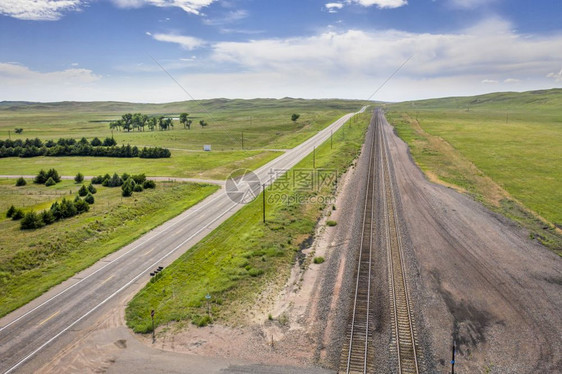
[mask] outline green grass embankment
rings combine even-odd
[[[262,223],[262,196],[244,207],[163,271],[158,277],[147,284],[131,301],[126,310],[127,323],[135,332],[146,333],[152,331],[150,311],[155,309],[155,325],[159,326],[173,322],[186,323],[190,321],[199,325],[207,323],[205,294],[209,293],[212,319],[231,324],[243,323],[248,320],[245,312],[254,305],[259,294],[267,287],[283,284],[289,275],[292,264],[303,259],[302,249],[314,234],[315,226],[322,214],[324,203],[319,201],[318,196],[333,196],[334,184],[328,183],[317,191],[304,190],[299,192],[290,184],[286,189],[280,184],[270,187],[267,192],[267,223]],[[346,170],[359,153],[371,115],[365,112],[353,126],[347,125],[334,134],[333,149],[328,141],[316,149],[316,168],[336,170],[340,173]],[[292,180],[294,169],[312,169],[312,155],[309,155],[288,173],[288,181]],[[298,195],[301,201],[318,200],[310,203],[296,203]],[[286,194],[287,199],[277,198],[283,196],[275,194]]]

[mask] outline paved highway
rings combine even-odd
[[[63,340],[74,329],[87,323],[103,313],[103,309],[113,302],[118,295],[140,282],[144,284],[150,279],[149,273],[159,266],[166,266],[190,248],[243,206],[232,202],[223,188],[180,215],[153,230],[129,245],[99,261],[94,265],[71,278],[30,303],[6,316],[0,320],[0,372],[5,374],[19,371],[24,372],[31,370],[32,362],[37,355]],[[265,165],[254,172],[262,183],[270,184],[273,180],[270,170],[275,169],[288,169],[294,166],[317,147],[330,138],[331,133],[336,131],[356,113],[351,113],[344,116],[311,138]],[[365,107],[358,113],[365,111]],[[245,184],[242,188],[249,188]]]

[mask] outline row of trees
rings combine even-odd
[[[125,173],[120,176],[116,172],[111,177],[108,173],[103,176],[100,175],[92,178],[91,184],[100,184],[106,187],[122,187],[122,196],[126,197],[131,196],[135,192],[141,192],[145,189],[154,189],[156,186],[155,182],[151,180],[147,180],[145,174],[131,175]]]
[[[0,147],[0,158],[11,157],[19,157],[24,158],[42,156],[60,157],[61,156],[80,156],[103,157],[134,158],[132,157],[149,158],[167,158],[171,157],[171,153],[168,149],[160,147],[144,147],[141,149],[135,146],[125,145],[119,146],[95,146],[78,142],[73,145],[59,145],[49,148],[44,145],[40,147],[33,146],[12,148]]]
[[[86,145],[90,145],[94,147],[103,146],[114,146],[118,144],[113,137],[107,137],[102,141],[96,137],[89,141],[84,137],[79,140],[71,138],[60,138],[56,141],[51,139],[44,142],[38,138],[31,139],[27,138],[25,140],[19,139],[14,140],[8,139],[4,140],[0,140],[0,147],[11,148],[15,148],[19,147],[24,148],[35,147],[40,148],[44,146],[47,148],[52,148],[58,146],[72,146],[76,144]]]
[[[158,128],[163,131],[173,129],[174,123],[172,118],[163,116],[153,117],[139,113],[126,113],[118,120],[110,122],[109,126],[110,128],[129,132],[135,130],[144,132],[147,127],[151,132]],[[186,129],[190,129],[193,122],[188,113],[181,113],[179,117],[179,121]],[[198,124],[203,128],[209,125],[205,120],[200,120]]]

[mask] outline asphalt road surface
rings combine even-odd
[[[133,286],[146,283],[150,278],[149,273],[159,266],[166,266],[244,206],[233,202],[226,192],[227,186],[178,216],[148,233],[129,245],[99,261],[91,267],[79,273],[28,304],[6,316],[0,320],[0,372],[5,374],[16,372],[31,372],[38,367],[38,356],[57,353],[57,347],[61,347],[68,343],[73,332],[87,326],[88,322],[100,317],[105,309],[114,302],[117,296]],[[344,116],[308,140],[255,171],[260,184],[270,184],[276,176],[271,170],[281,170],[293,167],[316,147],[329,139],[331,135],[356,113],[351,113]],[[254,192],[259,192],[259,183],[242,183],[238,180],[232,185],[236,190],[234,195],[248,192],[253,186]]]

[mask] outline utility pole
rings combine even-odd
[[[151,311],[152,327],[152,342],[154,345],[155,341],[155,335],[154,320],[154,316],[155,312],[153,308]]]
[[[455,345],[453,341],[452,351],[452,355],[451,366],[452,364],[451,374],[454,374],[455,355]]]
[[[313,152],[313,169],[317,168],[315,166],[315,147],[314,145]]]
[[[265,184],[266,183],[262,184],[262,190],[263,202],[262,206],[263,206],[262,210],[263,214],[263,223],[267,222],[266,221],[266,217],[265,219],[266,213],[266,195]]]

